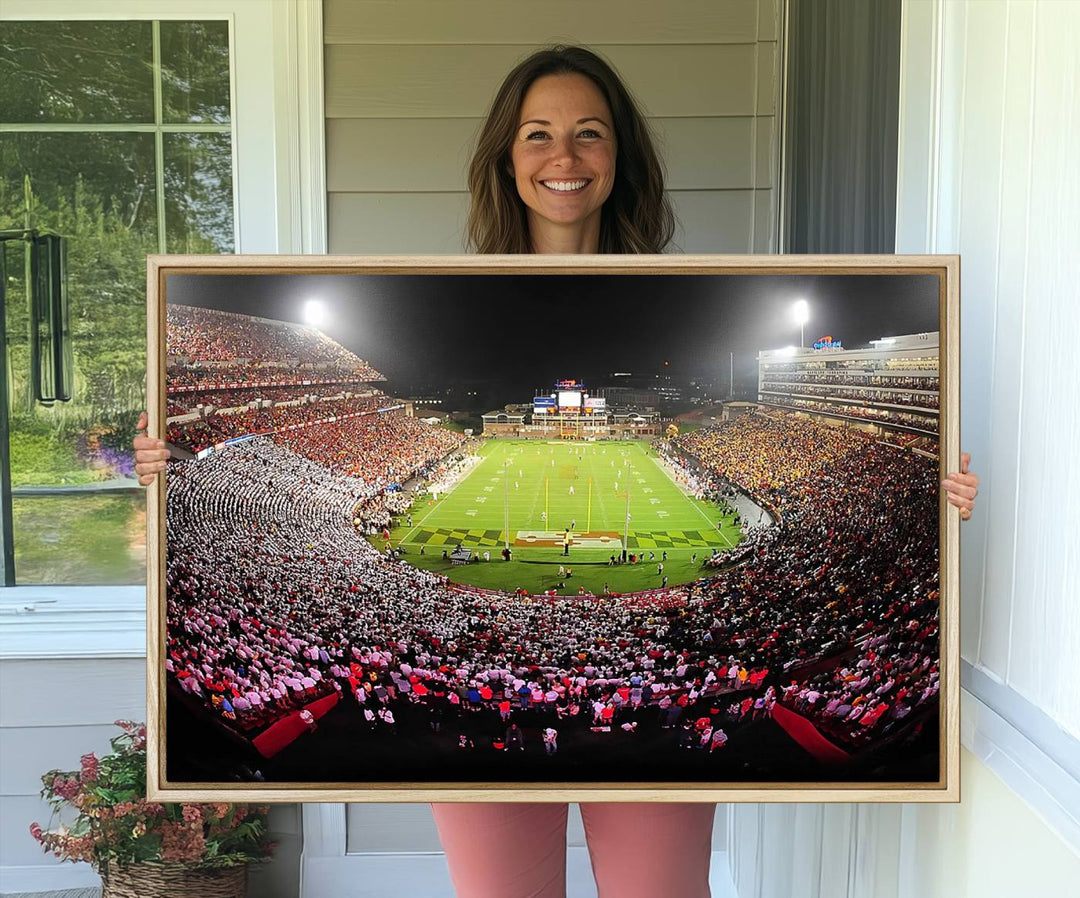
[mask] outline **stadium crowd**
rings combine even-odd
[[[365,383],[384,379],[369,364],[315,328],[215,310],[168,304],[166,314],[167,392],[174,393],[187,389],[233,388],[250,384],[298,384],[305,381],[324,382],[346,379]]]
[[[188,363],[238,361],[248,366],[290,359],[290,364],[320,367],[358,368],[365,364],[357,356],[315,328],[217,310],[169,304],[166,313],[168,354],[170,358],[183,357]]]
[[[824,391],[816,386],[800,384],[762,384],[759,392],[785,395],[790,394],[832,399],[842,399],[888,405],[900,405],[931,409],[939,409],[939,396],[935,393],[912,393],[891,389],[869,389],[853,390],[835,389]]]
[[[195,452],[226,440],[250,434],[272,433],[296,427],[307,427],[321,424],[335,418],[374,414],[384,403],[391,401],[384,394],[376,392],[368,396],[277,405],[269,408],[217,413],[191,421],[170,423],[167,427],[166,438],[172,444]]]
[[[455,446],[449,434],[407,418],[384,417],[368,431],[364,419],[296,430],[247,442],[195,462],[171,462],[168,481],[168,667],[182,688],[243,730],[254,730],[316,697],[338,691],[358,702],[363,713],[420,706],[436,719],[484,711],[505,721],[524,710],[583,726],[630,726],[630,733],[646,713],[673,728],[681,716],[724,712],[733,723],[766,714],[782,688],[783,700],[809,714],[839,740],[858,746],[932,702],[937,675],[937,470],[931,461],[863,434],[779,414],[752,415],[677,439],[672,454],[711,490],[744,489],[781,514],[781,525],[756,530],[697,582],[653,595],[532,597],[462,587],[375,550],[352,522],[377,523],[364,513],[394,513],[401,500],[385,497],[385,485],[435,471]]]
[[[169,367],[167,373],[167,391],[177,397],[185,393],[213,390],[230,390],[285,386],[331,387],[346,380],[356,380],[360,378],[365,384],[386,379],[367,364],[358,370],[348,369],[322,369],[302,368],[281,364],[267,364],[262,366],[231,367],[226,365],[198,367],[186,366]]]
[[[731,482],[759,491],[782,514],[783,526],[759,531],[750,545],[742,544],[727,554],[756,557],[736,569],[742,578],[733,593],[734,630],[743,638],[759,639],[758,651],[769,650],[777,639],[796,652],[780,665],[787,670],[857,650],[866,652],[857,669],[869,669],[869,676],[850,677],[845,665],[819,673],[808,683],[795,682],[799,690],[838,680],[844,689],[831,697],[841,700],[831,710],[850,705],[840,720],[830,719],[830,732],[851,741],[861,735],[889,709],[897,721],[936,694],[938,590],[936,518],[934,512],[934,466],[929,460],[898,449],[861,432],[832,428],[795,417],[755,415],[740,419],[727,429],[696,432],[680,440],[684,451]],[[926,681],[909,682],[915,668]],[[786,458],[786,465],[774,467],[777,457]]]
[[[377,487],[405,482],[414,476],[428,477],[432,466],[459,446],[465,438],[453,432],[400,414],[386,413],[375,416],[356,417],[311,427],[277,433],[275,440],[295,453],[318,463],[331,471],[358,478]]]
[[[770,404],[796,410],[802,409],[836,415],[840,414],[869,421],[906,426],[934,432],[938,430],[938,417],[929,411],[921,415],[891,409],[850,406],[840,406],[830,403],[792,397],[768,400]]]
[[[365,384],[351,381],[308,385],[285,385],[265,386],[257,385],[245,388],[228,390],[212,390],[172,394],[169,398],[170,416],[174,414],[180,415],[195,410],[199,405],[210,406],[216,409],[231,409],[245,407],[252,402],[260,400],[276,403],[296,401],[310,395],[322,398],[339,397],[346,393],[359,395],[372,392],[372,388]]]
[[[762,382],[764,386],[776,386],[791,383],[822,384],[859,387],[875,387],[931,391],[937,392],[939,380],[936,373],[932,376],[888,376],[876,375],[866,372],[858,375],[817,372],[775,372],[772,368],[768,368]]]

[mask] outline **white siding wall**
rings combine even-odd
[[[937,219],[931,250],[963,254],[963,436],[985,477],[985,505],[964,545],[964,658],[1041,709],[1080,740],[1080,693],[1075,684],[1075,660],[1080,654],[1080,612],[1075,599],[1080,580],[1080,472],[1076,463],[1080,441],[1080,378],[1075,375],[1075,339],[1080,327],[1080,305],[1075,301],[1080,268],[1075,239],[1080,232],[1080,73],[1075,50],[1080,37],[1080,5],[1064,1],[946,3],[941,28],[945,43],[938,176],[942,187],[929,210]]]
[[[643,104],[660,141],[679,224],[675,242],[684,252],[768,252],[776,250],[776,172],[779,83],[779,0],[679,0],[661,5],[650,0],[554,1],[539,6],[526,0],[327,0],[324,5],[327,169],[329,251],[335,253],[458,253],[464,250],[463,229],[467,208],[465,173],[477,131],[497,86],[513,65],[537,47],[556,42],[589,44],[611,60]],[[573,23],[559,32],[540,22]]]
[[[974,755],[965,750],[960,754],[964,801],[953,805],[733,805],[735,834],[729,852],[738,898],[1004,898],[1075,895],[1080,871],[1080,855],[1061,840],[1049,826]]]
[[[88,659],[74,660],[0,660],[0,681],[3,685],[3,701],[0,705],[0,819],[0,869],[38,866],[49,863],[38,844],[28,834],[31,821],[47,824],[51,810],[39,797],[41,774],[51,769],[78,769],[82,753],[109,751],[108,739],[120,732],[110,724],[117,719],[145,719],[145,662],[140,658]],[[72,883],[97,881],[87,865],[67,866],[63,875]]]
[[[729,848],[739,895],[760,898],[873,895],[877,898],[1010,898],[1015,895],[1074,895],[1080,874],[1080,706],[1074,667],[1080,652],[1080,474],[1080,377],[1076,377],[1074,336],[1080,329],[1080,259],[1075,248],[1080,229],[1080,65],[1080,4],[1064,0],[905,0],[903,25],[897,251],[962,254],[962,441],[983,481],[975,517],[962,530],[962,653],[966,670],[962,707],[962,800],[960,805],[774,809],[737,806],[733,810]]]
[[[124,637],[113,635],[112,643],[133,642],[133,649],[117,656],[90,650],[80,658],[80,645],[91,650],[95,641],[89,632],[61,637],[57,642],[58,658],[6,658],[0,661],[0,683],[3,699],[0,703],[0,894],[50,892],[67,888],[97,888],[99,879],[87,864],[60,864],[44,853],[28,832],[32,821],[47,825],[52,811],[39,795],[42,774],[51,769],[78,770],[80,756],[88,752],[108,753],[110,739],[120,732],[112,723],[117,719],[145,720],[146,710],[145,687],[145,658],[140,654],[145,619],[138,612],[120,624]],[[261,898],[292,898],[299,885],[300,813],[296,805],[274,806],[270,818],[273,839],[278,845],[273,863],[252,868],[249,879],[249,894]],[[9,629],[5,653],[16,653],[19,633]],[[138,635],[127,629],[132,622],[138,623]]]
[[[1080,739],[1080,697],[1072,671],[1080,646],[1080,617],[1075,600],[1080,570],[1080,479],[1075,462],[1080,434],[1080,378],[1075,376],[1073,336],[1080,325],[1080,307],[1075,300],[1080,264],[1074,245],[1080,229],[1080,74],[1075,51],[1080,35],[1080,5],[1062,0],[933,3],[913,0],[906,6],[912,26],[935,30],[942,44],[939,94],[933,96],[934,54],[925,44],[914,45],[903,88],[909,91],[901,129],[901,181],[898,199],[898,251],[962,253],[963,439],[984,482],[979,512],[965,531],[962,577],[963,659],[1047,713],[1060,727]]]

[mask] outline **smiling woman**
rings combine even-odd
[[[522,121],[511,148],[511,170],[520,197],[525,206],[533,252],[586,252],[585,246],[598,246],[603,205],[612,192],[617,148],[608,105],[596,84],[581,74],[561,74],[541,77],[528,89],[520,113]]]
[[[659,253],[666,249],[674,233],[674,217],[664,190],[664,175],[645,118],[621,80],[604,60],[581,47],[557,47],[533,53],[509,74],[498,91],[481,130],[468,175],[471,203],[468,225],[469,248],[481,253]]]

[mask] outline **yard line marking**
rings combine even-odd
[[[715,529],[725,542],[728,548],[733,548],[735,545],[727,536],[722,529],[712,522],[711,518],[699,507],[696,500],[679,484],[675,481],[667,467],[664,466],[659,457],[653,459],[655,463],[666,476],[669,481],[689,500],[691,505],[700,516],[709,523],[710,529]]]
[[[410,539],[424,524],[427,518],[434,514],[438,506],[433,505],[417,512],[415,519],[414,525],[410,531],[403,538],[399,540],[399,544],[407,543]],[[413,493],[413,501],[415,502],[416,493]]]

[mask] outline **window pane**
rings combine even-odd
[[[158,249],[153,134],[13,134],[0,134],[0,229],[28,225],[67,236],[68,285],[74,364],[74,399],[48,407],[35,402],[30,374],[29,322],[22,242],[7,242],[6,317],[10,398],[12,480],[16,498],[15,543],[18,582],[138,582],[137,568],[118,579],[139,524],[141,500],[68,493],[55,499],[19,497],[19,487],[66,487],[122,481],[133,477],[130,443],[137,413],[145,401],[145,255]],[[93,534],[94,552],[81,548]]]
[[[228,123],[230,119],[230,97],[228,23],[224,21],[186,22],[163,21],[160,26],[161,46],[163,121],[167,123]]]
[[[121,22],[18,22],[6,21],[0,31],[0,121],[7,123],[121,123],[154,121],[151,22]]]
[[[214,133],[210,134],[164,134],[166,233],[166,250],[170,253],[230,253],[234,248],[231,135]]]
[[[145,578],[145,492],[134,486],[131,440],[138,411],[145,406],[145,255],[159,250],[159,214],[165,214],[171,252],[230,252],[234,247],[231,134],[44,133],[0,133],[0,229],[29,227],[65,235],[74,365],[74,400],[49,406],[35,402],[30,374],[30,323],[22,242],[6,243],[6,332],[7,336],[16,572],[19,583],[138,583]],[[41,123],[154,123],[153,25],[143,22],[5,22],[0,41],[0,120],[31,126]],[[230,96],[227,22],[161,22],[162,96],[166,122],[228,123]],[[164,172],[155,170],[155,139],[163,140]],[[167,184],[164,197],[156,189],[159,174]]]
[[[145,491],[136,487],[126,493],[84,493],[21,497],[16,493],[13,499],[13,524],[16,537],[15,549],[17,578],[20,584],[131,585],[146,582]]]

